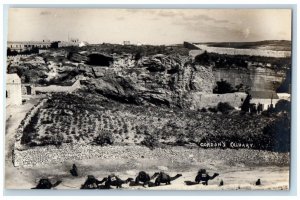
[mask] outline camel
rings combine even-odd
[[[57,183],[52,184],[50,180],[47,178],[42,178],[41,180],[40,178],[38,185],[35,187],[30,189],[49,189],[54,188],[62,182],[63,181],[58,180],[58,181],[55,182]]]
[[[167,185],[171,184],[171,180],[172,181],[182,176],[182,174],[177,174],[176,176],[172,177],[171,177],[167,174],[163,172],[161,172],[156,174],[159,174],[155,176],[157,176],[156,180],[155,178],[155,186],[159,186],[161,183],[165,183]],[[150,183],[147,185],[150,187],[153,185]]]
[[[108,177],[105,183],[105,186],[109,187],[112,186],[116,186],[116,188],[122,188],[122,184],[126,184],[134,180],[132,179],[134,178],[129,178],[125,180],[121,180],[118,176],[112,175],[108,176]]]
[[[195,182],[189,181],[185,181],[185,184],[188,185],[193,185],[201,183],[204,185],[208,185],[208,181],[211,180],[212,180],[219,175],[218,173],[214,173],[213,176],[209,176],[205,169],[200,169],[198,172],[197,176],[195,178]]]
[[[147,185],[150,181],[152,179],[156,177],[159,173],[153,173],[155,174],[151,177],[144,171],[140,171],[136,178],[134,182],[132,181],[129,186],[141,186],[145,187],[145,185]],[[142,183],[142,184],[140,183],[141,181]]]
[[[87,179],[83,185],[82,184],[80,189],[98,189],[100,184],[101,184],[106,181],[107,181],[107,178],[104,178],[100,181],[97,179],[92,175],[88,175]]]
[[[208,185],[208,180],[212,180],[219,175],[218,173],[214,173],[213,176],[209,176],[205,169],[200,169],[202,170],[199,170],[197,175],[195,179],[195,182],[199,183],[198,184],[202,182],[204,186],[205,185]]]

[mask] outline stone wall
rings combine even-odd
[[[159,158],[163,154],[169,154],[170,156],[182,153],[179,148],[178,150],[173,149],[164,149],[158,148],[154,150],[150,150],[149,148],[141,146],[97,146],[91,145],[69,144],[63,144],[59,147],[48,145],[50,146],[46,146],[34,147],[26,149],[20,149],[16,147],[14,149],[14,153],[13,162],[15,167],[30,167],[38,165],[45,165],[59,163],[67,161],[74,161],[88,159],[96,158],[105,159],[126,159],[130,158],[137,159],[141,158],[143,156],[145,159],[150,158]]]
[[[222,150],[218,149],[201,149],[200,152],[198,148],[192,149],[183,147],[161,148],[156,148],[153,150],[143,146],[107,146],[103,147],[99,146],[83,145],[76,145],[64,144],[59,147],[51,146],[37,147],[26,150],[20,151],[16,149],[14,153],[14,163],[16,167],[30,167],[46,165],[51,165],[61,163],[68,161],[75,162],[79,160],[90,159],[123,160],[143,159],[148,160],[156,160],[163,159],[173,163],[174,162],[193,162],[197,160],[201,163],[211,159],[210,156],[213,150],[216,160],[224,159],[224,154],[229,155],[225,158],[226,162],[234,162],[237,160],[242,163],[249,163],[257,165],[276,163],[287,165],[289,162],[289,154],[283,153],[277,153],[273,152],[270,156],[270,152],[266,151],[253,150],[249,149],[243,149],[239,148],[239,150],[233,149]],[[238,148],[237,146],[232,148]]]
[[[190,102],[190,109],[195,110],[203,108],[213,107],[217,106],[219,102],[226,102],[228,103],[236,109],[240,109],[240,107],[244,101],[248,94],[244,93],[237,93],[217,94],[210,94],[198,92],[194,92],[196,93],[192,93],[187,97],[187,101]]]
[[[29,110],[25,116],[25,117],[21,122],[17,129],[15,139],[16,137],[16,144],[21,145],[17,143],[20,142],[24,129],[30,122],[32,117],[39,111],[40,107],[42,107],[47,100],[48,99],[41,99],[39,103],[34,106]]]
[[[79,78],[78,80],[76,80],[72,86],[67,86],[51,85],[43,87],[42,86],[38,87],[35,87],[35,91],[38,93],[43,93],[60,92],[72,92],[81,87],[80,82]]]

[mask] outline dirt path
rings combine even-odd
[[[12,151],[15,140],[15,137],[16,131],[19,125],[24,118],[26,114],[34,105],[38,103],[40,97],[36,96],[35,98],[32,98],[24,103],[23,105],[10,107],[12,106],[10,106],[6,107],[6,120],[5,151],[5,184],[9,178],[10,177],[15,176],[20,178],[18,179],[22,179],[22,174],[14,174],[18,171],[14,169],[12,162]]]

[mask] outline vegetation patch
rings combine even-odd
[[[165,145],[180,146],[203,147],[203,143],[215,144],[224,142],[226,144],[225,148],[234,148],[230,143],[241,144],[238,148],[266,149],[272,151],[289,151],[290,139],[290,115],[287,111],[288,106],[286,102],[281,102],[271,111],[261,114],[254,114],[242,112],[235,110],[227,103],[219,103],[217,107],[198,111],[187,110],[176,108],[171,109],[169,108],[153,106],[142,106],[123,104],[110,100],[100,95],[82,92],[75,94],[53,94],[31,119],[29,124],[24,129],[21,144],[32,146],[41,145],[59,145],[63,143],[72,143],[102,145],[141,145],[149,147],[151,149]],[[209,145],[209,148],[219,148],[221,145]]]

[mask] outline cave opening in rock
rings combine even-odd
[[[111,62],[113,62],[113,58],[105,55],[99,54],[90,54],[89,57],[88,64],[92,65],[103,66],[110,66]]]

